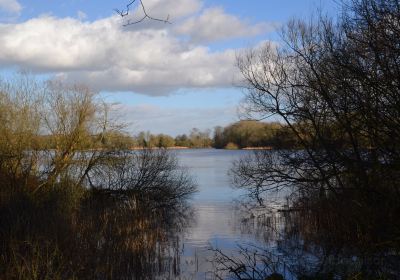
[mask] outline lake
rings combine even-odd
[[[253,221],[248,221],[241,211],[240,201],[246,198],[245,191],[233,188],[228,172],[234,161],[252,151],[238,150],[193,149],[176,151],[180,164],[187,168],[198,184],[198,192],[193,196],[192,203],[194,211],[194,215],[192,224],[183,235],[180,261],[181,265],[181,279],[214,279],[215,266],[212,261],[215,253],[210,248],[217,248],[229,255],[237,254],[238,245],[249,244],[263,245],[262,233],[257,231],[257,223]]]

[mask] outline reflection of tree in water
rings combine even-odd
[[[248,199],[244,199],[240,200],[235,200],[235,211],[234,209],[235,220],[239,223],[236,227],[242,235],[248,235],[252,236],[256,240],[263,243],[267,244],[275,242],[278,237],[278,231],[279,227],[282,223],[282,220],[277,212],[275,208],[260,206],[252,201]]]
[[[140,202],[133,206],[109,197],[99,198],[97,194],[96,200],[87,202],[82,213],[82,227],[79,231],[84,232],[83,238],[78,239],[78,247],[85,246],[85,252],[89,253],[80,263],[88,263],[82,275],[87,275],[87,268],[91,267],[95,278],[103,275],[103,271],[110,274],[112,278],[118,279],[126,277],[141,278],[141,277],[150,278],[161,273],[179,275],[179,257],[180,251],[179,234],[186,225],[188,218],[166,207],[162,209],[152,209],[152,203],[143,204]]]
[[[101,232],[97,233],[97,240],[102,240],[106,246],[99,248],[99,252],[93,254],[94,259],[98,256],[104,256],[103,264],[107,264],[110,271],[116,271],[115,277],[134,275],[138,277],[151,278],[155,275],[162,274],[179,275],[180,234],[190,221],[191,213],[187,200],[196,189],[187,173],[179,167],[175,157],[165,150],[144,150],[135,152],[118,152],[116,161],[111,165],[109,163],[94,170],[96,180],[102,184],[106,183],[107,188],[94,189],[97,197],[92,204],[90,200],[87,206],[89,211],[83,211],[86,215],[94,208],[93,214],[99,216],[100,220],[92,220],[90,215],[83,218],[89,218],[89,231],[103,228]]]
[[[133,152],[116,152],[113,156],[109,155],[106,162],[91,170],[91,190],[78,189],[81,194],[66,187],[71,187],[69,181],[61,181],[50,190],[39,190],[37,194],[41,201],[22,193],[15,194],[14,199],[2,204],[1,214],[2,267],[0,273],[7,279],[88,279],[152,279],[158,275],[173,277],[180,274],[180,235],[190,221],[191,213],[187,200],[194,191],[195,187],[185,171],[180,168],[174,156],[165,150],[145,150]],[[68,209],[75,198],[80,201],[76,209]]]
[[[216,265],[216,275],[218,279],[224,279],[229,276],[239,279],[265,279],[276,272],[290,275],[289,268],[286,264],[286,260],[283,254],[278,249],[281,243],[283,236],[283,231],[284,219],[280,212],[273,208],[262,207],[246,199],[242,201],[236,201],[236,215],[240,222],[239,226],[242,234],[251,235],[255,237],[255,242],[238,244],[236,249],[229,254],[220,249],[214,248],[215,254],[213,261]]]
[[[241,225],[242,233],[254,235],[257,241],[253,243],[246,243],[238,244],[236,251],[229,253],[214,247],[215,256],[213,262],[216,266],[215,273],[218,279],[225,279],[231,277],[235,279],[346,279],[350,275],[356,279],[397,279],[399,264],[396,250],[386,249],[390,243],[384,244],[380,247],[368,247],[363,244],[364,240],[357,242],[356,229],[350,221],[354,218],[349,207],[344,207],[345,202],[341,205],[335,203],[331,205],[326,201],[327,205],[323,208],[320,204],[317,212],[312,208],[297,208],[290,204],[283,204],[280,209],[256,206],[250,207],[247,200],[241,212]],[[374,233],[371,229],[370,238],[384,238],[380,232]],[[383,278],[365,278],[364,275],[383,275]],[[386,230],[396,231],[396,224],[392,230],[386,226]],[[336,207],[342,207],[343,211],[338,211]],[[343,220],[344,215],[348,216],[347,220]],[[375,226],[370,221],[369,226]],[[354,230],[354,234],[347,233]]]

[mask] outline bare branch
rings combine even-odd
[[[169,22],[170,15],[168,14],[166,18],[164,19],[159,18],[149,15],[142,0],[139,0],[139,4],[143,13],[143,16],[139,19],[135,20],[129,19],[127,21],[123,26],[127,26],[140,23],[146,19],[148,19],[165,23],[171,24],[170,20]],[[131,10],[131,7],[137,0],[133,0],[127,4],[125,10],[114,9],[115,12],[123,18],[129,15]]]

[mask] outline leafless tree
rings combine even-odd
[[[345,2],[342,16],[335,20],[321,16],[308,22],[293,19],[282,31],[282,44],[267,44],[262,48],[248,51],[237,60],[245,81],[247,92],[247,113],[256,118],[263,118],[272,114],[278,116],[296,138],[296,146],[301,149],[259,152],[236,163],[232,171],[237,185],[250,191],[255,198],[266,197],[271,190],[285,189],[290,196],[289,208],[298,227],[291,232],[301,235],[300,242],[310,242],[332,254],[340,254],[343,260],[350,256],[358,256],[359,263],[349,261],[349,265],[366,277],[394,277],[399,275],[393,263],[399,251],[398,234],[398,220],[390,218],[397,213],[400,199],[399,171],[400,153],[400,79],[399,55],[400,15],[399,2],[394,0],[354,0]],[[326,262],[320,261],[325,273],[330,269]],[[341,248],[340,252],[328,249]],[[377,263],[382,264],[378,269]]]

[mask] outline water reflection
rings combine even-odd
[[[228,172],[231,167],[232,161],[250,152],[249,151],[207,150],[184,150],[177,153],[182,165],[186,166],[190,172],[195,178],[200,190],[193,196],[194,222],[183,237],[183,244],[181,260],[181,279],[214,279],[218,265],[215,261],[216,254],[215,249],[219,249],[224,252],[231,255],[237,255],[239,244],[263,244],[262,238],[262,231],[255,222],[248,219],[248,213],[240,200],[246,194],[240,190],[233,189]]]
[[[184,239],[184,248],[182,258],[182,270],[183,274],[194,279],[203,279],[207,275],[213,275],[215,270],[215,266],[212,261],[214,253],[211,249],[215,247],[222,248],[225,250],[230,250],[236,247],[236,243],[243,239],[239,232],[240,229],[233,205],[229,203],[200,203],[193,205],[195,212],[195,224],[189,230]]]
[[[31,175],[29,188],[8,188],[7,176],[1,176],[3,186],[0,197],[0,279],[158,279],[173,279],[180,275],[181,236],[192,220],[192,211],[188,201],[196,188],[187,172],[180,168],[175,157],[165,150],[155,151],[147,150],[138,152],[118,152],[111,154],[88,173],[87,181],[77,182],[73,171],[71,176],[67,173],[50,184],[42,184],[40,188],[33,184],[40,181]],[[6,171],[0,170],[1,175]]]
[[[99,208],[97,197],[95,204],[89,203],[82,212],[80,233],[84,233],[79,238],[77,247],[86,247],[80,256],[87,255],[79,262],[85,265],[85,276],[87,276],[88,269],[93,267],[93,279],[109,278],[113,279],[152,279],[158,276],[172,278],[180,274],[180,234],[190,221],[190,215],[183,215],[168,208],[148,211],[149,205],[122,206],[115,204],[115,201],[102,201]],[[185,208],[187,214],[191,209]]]
[[[176,158],[165,151],[145,151],[137,153],[117,153],[113,159],[98,163],[96,168],[92,169],[87,184],[90,188],[75,186],[73,177],[62,178],[49,189],[40,189],[33,194],[26,192],[11,193],[8,198],[1,201],[0,234],[2,255],[0,273],[0,278],[10,279],[115,279],[214,279],[220,267],[217,250],[231,257],[239,257],[241,247],[256,247],[275,246],[276,236],[264,229],[275,222],[264,210],[241,200],[242,191],[232,189],[228,173],[232,160],[239,158],[248,151],[195,150],[177,151]],[[194,187],[191,176],[197,181],[198,192],[194,193]],[[179,166],[187,167],[187,172]],[[22,275],[32,275],[27,278]]]

